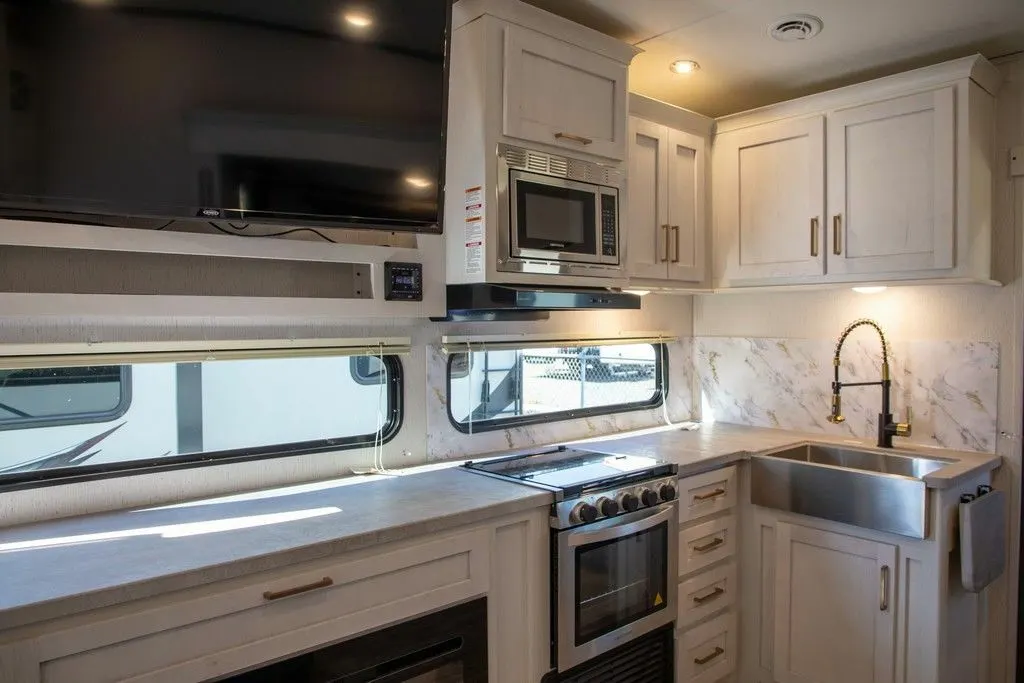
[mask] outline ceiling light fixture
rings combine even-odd
[[[430,187],[433,183],[429,180],[420,176],[405,176],[405,182],[418,189],[424,189]]]
[[[877,294],[883,292],[887,290],[887,286],[858,286],[852,288],[853,291],[860,294]]]
[[[691,74],[701,69],[700,65],[696,61],[690,60],[676,60],[670,64],[670,70],[677,74]]]
[[[372,17],[362,12],[356,11],[345,12],[343,16],[344,20],[351,26],[360,29],[364,29],[370,27],[373,23]]]

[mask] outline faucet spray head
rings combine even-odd
[[[842,413],[841,395],[837,392],[832,395],[832,404],[831,413],[827,416],[827,421],[833,424],[840,424],[846,421]]]

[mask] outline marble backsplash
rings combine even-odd
[[[703,420],[791,429],[875,439],[880,401],[880,387],[849,387],[842,391],[844,423],[836,426],[825,421],[830,409],[834,340],[702,337],[694,341],[694,364],[700,387]],[[957,341],[899,341],[891,343],[894,416],[902,422],[908,406],[913,409],[913,443],[993,453],[997,438],[996,410],[999,361],[998,343]],[[868,337],[863,340],[851,338],[844,347],[841,381],[873,381],[880,378],[879,340]]]
[[[437,345],[429,345],[427,351],[427,395],[426,399],[427,437],[427,461],[436,461],[470,457],[482,454],[549,444],[656,426],[665,424],[665,412],[662,408],[627,412],[586,418],[559,421],[472,434],[460,433],[449,421],[446,403],[448,358]],[[685,338],[668,344],[669,366],[669,399],[666,406],[669,420],[679,422],[695,419],[698,407],[694,397],[693,339]]]

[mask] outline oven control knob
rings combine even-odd
[[[601,497],[597,502],[597,506],[600,514],[606,517],[610,517],[616,515],[620,510],[618,501],[605,497]]]
[[[641,501],[644,506],[652,506],[658,504],[660,500],[659,495],[654,491],[650,489],[643,489],[641,493]]]
[[[574,507],[570,515],[570,519],[574,522],[579,523],[589,523],[595,521],[598,516],[598,511],[596,507],[588,503],[582,502]]]
[[[622,493],[618,498],[618,502],[620,507],[627,512],[635,512],[639,507],[639,500],[633,493]]]
[[[675,499],[677,495],[677,490],[675,486],[671,484],[665,484],[660,487],[660,496],[663,501],[671,501]]]

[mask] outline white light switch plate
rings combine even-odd
[[[1010,148],[1010,173],[1011,177],[1024,176],[1024,145],[1023,145]]]

